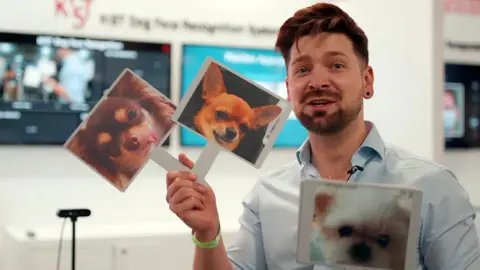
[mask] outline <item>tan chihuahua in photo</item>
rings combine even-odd
[[[214,139],[219,145],[231,151],[237,148],[241,140],[248,131],[265,126],[278,117],[283,109],[276,105],[269,105],[253,108],[243,99],[233,94],[228,94],[220,68],[217,64],[211,63],[206,72],[203,78],[203,89],[202,96],[205,101],[205,103],[195,117],[194,122],[196,129],[204,136],[210,140]]]

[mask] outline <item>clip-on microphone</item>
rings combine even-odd
[[[349,175],[347,179],[347,181],[358,171],[363,171],[364,169],[363,167],[356,165],[354,165],[351,169],[346,172],[349,174]]]
[[[61,209],[57,211],[56,215],[61,218],[69,218],[72,222],[72,243],[71,254],[72,252],[71,259],[71,270],[75,270],[75,266],[76,244],[76,222],[78,217],[86,217],[90,216],[91,212],[89,209]]]

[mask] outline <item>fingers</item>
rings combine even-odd
[[[203,210],[203,204],[198,198],[192,197],[182,201],[180,204],[170,204],[170,210],[178,216],[182,216],[182,214],[186,212],[194,209]]]
[[[167,201],[171,204],[179,204],[184,200],[190,197],[194,197],[202,201],[205,201],[204,188],[199,184],[189,181],[177,180],[171,185],[167,191]]]
[[[167,193],[166,198],[167,196],[167,202],[171,203],[170,202],[171,198],[181,189],[185,188],[194,190],[193,189],[195,188],[195,184],[193,181],[185,180],[180,178],[176,178],[172,183],[172,184],[167,187]]]
[[[195,181],[196,179],[196,175],[194,172],[184,171],[180,171],[176,170],[178,171],[169,171],[167,174],[167,187],[171,185],[175,180],[177,178],[181,178],[186,180]],[[192,169],[194,165],[193,161],[190,160],[186,155],[182,153],[178,157],[179,161],[185,166],[190,169]]]
[[[179,216],[186,211],[197,209],[202,210],[208,204],[209,206],[212,202],[206,200],[211,200],[215,203],[214,195],[211,194],[210,187],[206,187],[196,182],[197,178],[195,173],[190,171],[171,171],[167,173],[167,194],[166,198],[172,212]],[[195,164],[183,153],[178,156],[178,160],[189,169],[193,169]]]
[[[202,185],[189,181],[178,179],[170,186],[167,192],[167,201],[169,202],[170,210],[177,215],[180,216],[186,211],[197,209],[198,210],[204,210],[204,203],[206,200],[204,193],[205,189]]]
[[[200,185],[199,190],[205,197],[206,198],[204,202],[205,205],[216,205],[216,201],[215,194],[211,186],[207,185],[208,186],[203,186],[202,184],[198,184]]]
[[[177,178],[185,180],[194,181],[196,180],[196,174],[192,172],[184,171],[171,171],[167,172],[167,189]]]
[[[185,166],[190,169],[193,169],[194,165],[194,162],[189,159],[186,155],[182,153],[178,157],[179,161]]]

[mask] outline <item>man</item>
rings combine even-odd
[[[459,108],[455,91],[456,90],[446,89],[444,92],[444,133],[446,138],[457,138],[463,136],[463,130],[460,125],[462,125],[464,120],[461,116],[462,115],[460,110],[464,108]]]
[[[60,79],[58,81],[52,78],[48,78],[44,81],[47,85],[51,85],[54,93],[58,95],[58,101],[62,103],[85,103],[88,88],[89,76],[86,62],[79,53],[67,48],[58,48],[57,54],[62,63],[58,78]]]
[[[451,171],[430,161],[424,160],[398,148],[385,145],[373,123],[363,120],[363,99],[373,98],[374,71],[368,64],[368,41],[364,33],[346,13],[334,5],[320,3],[298,11],[284,23],[279,32],[276,46],[285,59],[288,71],[286,82],[290,101],[299,120],[309,130],[309,138],[299,150],[293,161],[259,180],[243,201],[244,211],[239,219],[241,225],[236,242],[226,251],[219,235],[221,231],[213,192],[210,187],[203,187],[195,182],[195,175],[190,172],[170,171],[167,175],[167,200],[172,211],[193,230],[196,244],[194,268],[198,270],[253,269],[259,270],[270,269],[336,269],[331,267],[298,264],[295,258],[299,187],[302,178],[311,177],[346,181],[349,176],[347,172],[354,164],[364,167],[364,171],[354,175],[347,181],[362,182],[368,181],[411,185],[424,190],[421,229],[418,244],[419,250],[418,269],[480,270],[480,247],[474,223],[475,213],[467,195]],[[178,160],[191,169],[194,164],[184,155],[180,155]]]

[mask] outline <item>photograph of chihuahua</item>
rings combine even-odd
[[[149,159],[152,150],[161,144],[166,138],[174,125],[170,117],[177,107],[160,92],[152,87],[140,77],[126,68],[112,86],[110,91],[101,99],[64,145],[68,150],[107,180],[123,193]]]
[[[412,203],[411,192],[394,189],[338,185],[325,185],[317,190],[314,203],[313,226],[310,253],[310,259],[326,265],[346,265],[376,269],[405,270]]]
[[[266,135],[267,127],[282,113],[282,108],[278,104],[280,99],[218,65],[214,62],[211,62],[189,101],[186,104],[184,108],[179,108],[180,112],[178,122],[206,138],[207,140],[216,142],[220,146],[242,158],[249,163],[255,164],[265,146],[263,140]]]

